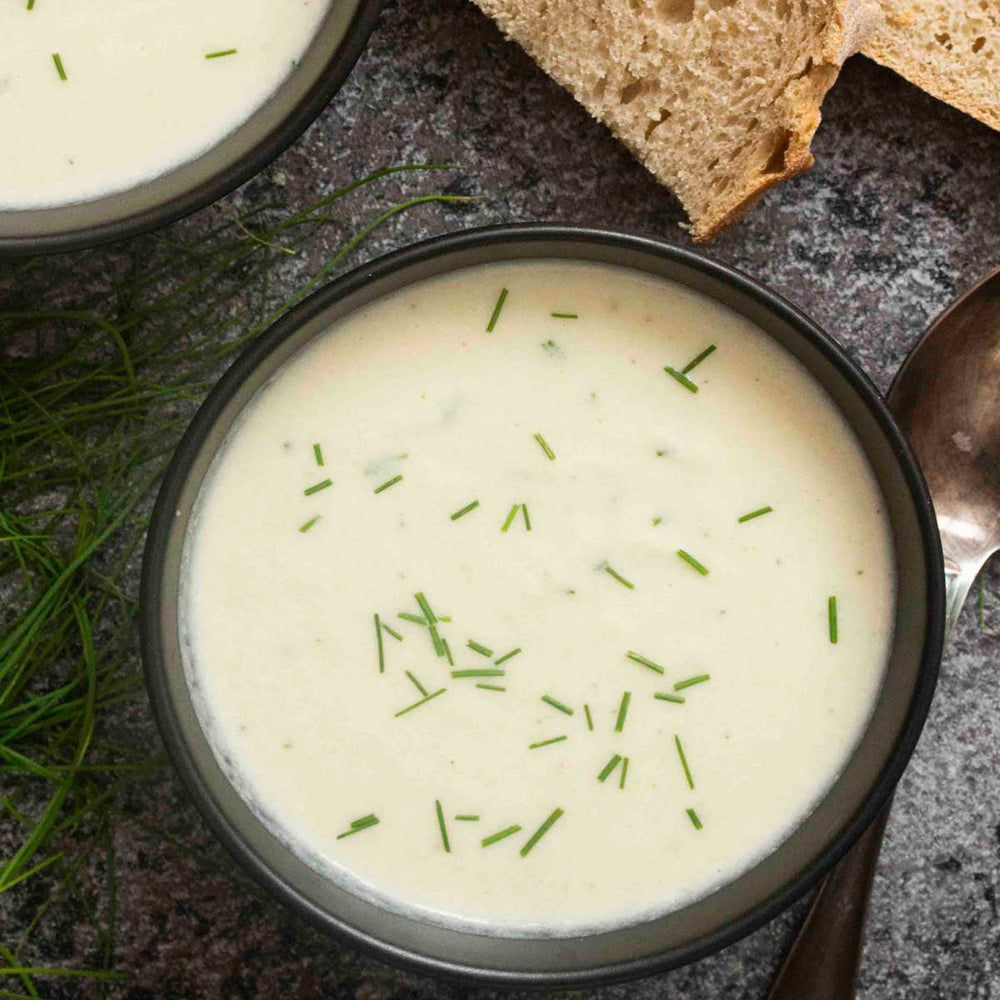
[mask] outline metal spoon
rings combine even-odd
[[[936,319],[908,356],[889,389],[888,403],[916,454],[929,487],[942,540],[946,580],[946,637],[950,635],[974,580],[990,556],[1000,549],[1000,270],[973,287]],[[855,997],[867,904],[891,802],[823,883],[781,969],[767,1000],[851,1000]]]

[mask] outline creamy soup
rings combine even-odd
[[[308,45],[328,7],[327,0],[95,0],[68,3],[63,0],[0,0],[0,134],[4,137],[0,168],[0,208],[22,209],[91,199],[136,185],[200,155],[243,122],[278,87]]]
[[[428,919],[515,934],[579,933],[676,909],[740,874],[786,838],[834,781],[864,729],[885,672],[894,608],[894,552],[880,491],[858,443],[826,394],[798,363],[749,322],[699,294],[631,271],[581,263],[525,262],[472,268],[408,287],[344,319],[290,360],[236,422],[201,491],[185,550],[182,614],[187,674],[217,757],[264,822],[309,863],[361,894]]]

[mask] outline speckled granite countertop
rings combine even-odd
[[[449,229],[514,220],[546,220],[614,227],[687,245],[678,206],[615,141],[468,3],[461,0],[398,0],[389,4],[369,46],[339,96],[297,145],[227,202],[244,208],[277,196],[302,205],[336,184],[391,162],[447,161],[465,164],[452,190],[483,195],[483,200],[461,210],[419,209],[366,245],[370,255]],[[882,390],[925,325],[964,287],[1000,262],[1000,136],[864,59],[852,59],[825,104],[813,172],[773,191],[748,219],[723,236],[708,252],[749,272],[792,300],[844,343]],[[947,653],[938,693],[922,741],[899,789],[875,888],[860,995],[866,1000],[1000,1000],[1000,570],[987,576],[984,626],[969,608]],[[391,970],[323,938],[252,887],[208,833],[170,771],[127,792],[113,830],[118,883],[118,964],[136,975],[107,995],[133,1000],[251,998],[387,1000],[511,996],[500,991],[466,991]],[[802,912],[803,904],[721,954],[675,973],[588,994],[606,1000],[761,998]],[[93,944],[88,928],[58,921],[40,940],[41,958],[62,964],[83,960]],[[159,738],[142,700],[111,721],[122,742],[156,747]],[[217,206],[182,224],[188,232],[220,218]],[[58,996],[89,995],[83,987],[61,986]],[[355,222],[368,216],[363,201],[353,203]]]

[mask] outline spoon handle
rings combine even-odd
[[[948,539],[943,536],[942,541],[945,551],[945,601],[946,607],[945,630],[945,643],[949,639],[954,629],[963,606],[972,586],[989,557],[989,552],[978,559],[965,558],[964,563],[950,557],[948,553]]]
[[[821,886],[768,995],[768,1000],[850,1000],[855,996],[858,971],[862,954],[864,926],[871,886],[891,805],[891,800],[871,825],[837,865]]]

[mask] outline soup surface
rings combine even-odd
[[[799,364],[747,320],[683,287],[626,270],[582,263],[531,261],[471,268],[408,287],[344,319],[292,358],[242,413],[204,483],[186,543],[182,608],[186,668],[203,724],[226,771],[267,824],[315,868],[387,906],[509,934],[569,934],[644,919],[700,897],[755,864],[799,823],[836,778],[867,722],[885,670],[894,604],[894,555],[881,495],[859,446],[828,397]]]
[[[23,209],[88,200],[132,187],[200,155],[245,121],[281,83],[308,45],[329,6],[327,0],[93,0],[69,3],[45,0],[0,0],[0,134],[6,137],[0,162],[0,209]]]

